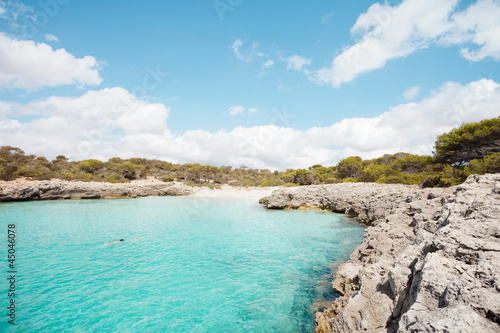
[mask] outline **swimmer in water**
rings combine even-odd
[[[112,245],[118,243],[123,243],[124,241],[124,239],[120,239],[119,241],[116,241],[109,244],[107,244],[107,246]]]

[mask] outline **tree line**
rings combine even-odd
[[[500,117],[466,124],[440,136],[436,140],[433,157],[405,153],[387,154],[379,158],[364,160],[357,155],[343,159],[334,166],[313,165],[307,169],[289,169],[285,171],[271,171],[267,169],[252,169],[243,165],[239,167],[202,165],[197,163],[177,164],[155,159],[136,158],[124,159],[114,157],[105,162],[95,159],[80,161],[71,161],[61,154],[51,161],[44,157],[29,155],[19,148],[8,146],[0,147],[0,180],[13,180],[19,177],[25,177],[36,180],[56,179],[104,182],[127,182],[152,176],[166,182],[179,181],[192,186],[203,185],[212,187],[223,184],[248,187],[253,186],[293,186],[317,184],[327,184],[345,182],[366,182],[412,184],[420,184],[427,187],[444,187],[460,184],[468,175],[500,172]]]

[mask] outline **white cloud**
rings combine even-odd
[[[101,83],[102,79],[99,73],[99,63],[93,56],[86,56],[82,58],[77,58],[63,49],[54,50],[48,44],[12,39],[3,33],[0,33],[0,88],[15,88],[34,89],[46,86],[52,86],[76,84],[80,86],[89,85],[97,85]]]
[[[384,67],[388,60],[407,56],[416,51],[429,47],[432,43],[447,44],[462,44],[468,42],[481,46],[479,50],[472,51],[465,47],[460,53],[469,61],[476,61],[491,57],[496,60],[500,59],[500,41],[497,37],[500,33],[500,0],[479,0],[461,12],[456,11],[458,0],[405,0],[397,6],[391,6],[387,3],[381,4],[377,3],[369,7],[368,11],[360,15],[351,30],[352,35],[358,40],[355,44],[344,49],[333,61],[330,67],[322,68],[311,75],[310,79],[319,84],[330,84],[337,88],[343,83],[350,82],[363,73]]]
[[[280,82],[277,87],[278,90],[288,92],[302,92],[304,89],[304,87],[300,86],[301,85],[289,86],[284,83],[285,82]]]
[[[249,47],[245,49],[242,50],[243,42],[241,39],[236,39],[231,48],[236,57],[241,60],[247,62],[251,62],[253,61],[255,57],[268,57],[270,56],[260,51],[258,51],[259,45],[259,43],[255,42]]]
[[[4,1],[0,2],[0,12],[1,18],[7,22],[12,29],[18,29],[22,30],[24,26],[17,20],[21,17],[25,17],[31,20],[33,19],[32,13],[34,12],[33,8],[25,5],[19,0],[10,0],[8,1]]]
[[[246,109],[242,106],[240,105],[236,105],[238,106],[233,106],[228,109],[230,115],[234,116],[240,114],[244,113]]]
[[[500,102],[500,85],[494,81],[483,79],[464,86],[452,82],[443,84],[440,89],[418,103],[413,102],[395,106],[388,111],[375,118],[358,118],[346,119],[329,127],[316,130],[333,144],[343,146],[343,156],[355,154],[365,157],[377,157],[384,153],[394,153],[400,151],[421,154],[430,154],[437,135],[448,131],[466,122],[471,122],[498,116],[498,111],[495,105]]]
[[[464,48],[460,51],[463,57],[470,61],[480,61],[487,57],[490,57],[496,60],[500,60],[500,1],[496,0],[481,0],[472,5],[463,12],[454,14],[452,18],[456,25],[454,33],[454,38],[458,38],[455,42],[459,42],[468,41],[480,46],[480,48],[472,51],[468,48]]]
[[[245,60],[245,57],[240,53],[239,49],[243,44],[243,43],[240,39],[236,39],[232,46],[233,51],[237,58],[243,60]]]
[[[240,105],[236,105],[229,108],[228,111],[231,116],[235,116],[239,114],[243,114],[247,112],[251,114],[258,112],[258,109],[256,108],[248,108],[248,111],[244,106]]]
[[[498,116],[498,106],[500,102],[500,85],[492,80],[483,79],[464,85],[452,82],[444,84],[419,103],[412,102],[395,106],[379,116],[372,118],[349,118],[326,127],[316,127],[305,130],[293,130],[294,120],[281,121],[276,119],[288,118],[274,114],[269,116],[273,125],[250,127],[238,127],[230,131],[220,130],[214,133],[202,130],[194,130],[179,134],[172,134],[167,127],[168,108],[162,104],[154,104],[139,100],[121,87],[89,92],[77,98],[52,97],[26,104],[0,102],[0,144],[20,147],[30,154],[44,155],[50,158],[63,154],[73,159],[96,158],[105,159],[115,156],[156,158],[179,163],[196,162],[206,164],[238,166],[242,164],[258,168],[284,169],[310,166],[314,164],[332,165],[342,158],[353,155],[371,158],[400,151],[430,155],[436,136],[464,123]],[[34,117],[31,121],[19,120],[22,115]]]
[[[407,100],[411,100],[417,97],[420,92],[421,88],[417,86],[415,86],[409,88],[403,92],[403,97]]]
[[[263,68],[264,69],[268,69],[274,65],[275,64],[274,60],[268,60],[264,63]]]
[[[51,34],[45,34],[46,41],[49,42],[57,42],[60,40],[57,37]]]
[[[123,88],[107,88],[99,91],[90,91],[77,98],[61,97],[52,96],[44,100],[36,101],[23,105],[15,103],[0,103],[0,145],[11,143],[27,149],[40,151],[41,153],[50,155],[59,149],[73,159],[87,158],[93,155],[99,158],[112,157],[107,154],[116,155],[122,147],[119,142],[124,138],[144,134],[169,137],[166,122],[170,109],[162,104],[155,104],[138,100],[131,94]],[[28,122],[20,122],[15,118],[22,116],[33,119]]]
[[[311,61],[311,60],[302,56],[297,55],[293,55],[285,59],[287,62],[287,69],[291,69],[299,71],[301,71],[304,65],[310,65]]]
[[[334,14],[332,11],[331,13],[323,15],[323,17],[321,23],[324,24],[328,23],[328,22],[334,15]]]
[[[259,78],[264,76],[271,67],[274,66],[275,62],[274,60],[267,60],[262,66],[262,70],[257,77]]]

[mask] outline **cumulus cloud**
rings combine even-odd
[[[487,57],[490,57],[496,60],[500,60],[500,1],[496,0],[482,0],[473,4],[463,12],[454,14],[452,18],[455,25],[452,35],[448,40],[455,43],[468,42],[481,46],[476,50],[470,50],[466,47],[461,50],[462,56],[470,61],[480,61]]]
[[[430,154],[437,135],[459,126],[463,123],[477,121],[498,116],[495,104],[500,102],[500,85],[494,81],[483,79],[464,86],[451,82],[445,84],[419,103],[412,102],[393,107],[388,111],[375,118],[356,118],[346,119],[327,128],[315,130],[334,144],[339,144],[345,147],[342,155],[357,154],[364,157],[375,157],[385,153],[393,153],[401,151],[419,154]]]
[[[94,155],[101,158],[116,154],[121,148],[116,140],[145,133],[168,137],[169,133],[167,129],[166,121],[170,109],[162,104],[154,104],[138,100],[130,93],[122,88],[107,88],[99,91],[90,91],[77,98],[61,97],[53,96],[43,100],[36,101],[23,105],[15,103],[0,103],[0,145],[11,143],[16,146],[25,147],[50,155],[59,149],[72,158],[78,159]],[[30,122],[19,122],[18,117],[30,118]]]
[[[311,61],[311,60],[299,55],[294,55],[287,58],[286,57],[287,65],[287,69],[292,69],[294,70],[301,71],[304,65],[310,65]]]
[[[236,105],[229,108],[228,111],[231,116],[235,116],[239,114],[243,114],[247,112],[251,114],[258,112],[258,109],[256,108],[250,108],[246,109],[244,106],[240,105]]]
[[[417,97],[420,92],[421,88],[417,86],[415,86],[409,88],[403,92],[403,97],[407,100],[411,100]]]
[[[27,40],[19,40],[10,38],[4,33],[0,33],[0,88],[13,88],[34,89],[47,86],[71,85],[75,84],[82,87],[86,85],[97,85],[101,83],[102,79],[99,73],[100,64],[93,56],[86,56],[82,58],[77,58],[63,49],[54,50],[50,45],[42,43],[37,43]]]
[[[500,0],[479,0],[461,12],[456,11],[459,0],[404,0],[400,5],[390,6],[387,2],[383,4],[377,3],[369,7],[366,13],[360,15],[351,30],[353,37],[357,40],[355,44],[342,50],[334,59],[331,66],[323,68],[310,75],[310,79],[319,84],[330,84],[337,88],[343,83],[350,82],[363,73],[384,67],[388,60],[404,57],[416,51],[429,47],[432,43],[445,44],[455,44],[472,43],[481,47],[477,50],[462,49],[461,55],[471,61],[478,61],[490,57],[496,60],[500,59],[500,41],[497,37],[500,33]]]
[[[464,85],[452,82],[445,84],[418,103],[411,102],[394,106],[381,115],[371,118],[349,118],[325,127],[316,127],[305,130],[294,129],[294,120],[283,112],[275,111],[270,126],[238,127],[230,131],[222,130],[215,132],[195,130],[173,135],[166,125],[170,109],[164,105],[137,100],[132,94],[121,88],[112,88],[89,92],[77,98],[52,97],[26,104],[0,102],[0,145],[18,146],[31,154],[44,155],[51,158],[61,153],[73,159],[96,158],[105,159],[115,156],[127,158],[135,156],[161,159],[179,163],[196,162],[205,164],[238,166],[242,164],[258,168],[281,169],[307,167],[315,164],[332,165],[342,158],[354,155],[369,158],[402,151],[419,154],[430,154],[437,135],[448,131],[466,122],[471,122],[498,116],[498,106],[500,102],[500,85],[492,80],[484,79]]]
[[[46,41],[49,42],[57,42],[60,40],[57,37],[51,34],[45,34]]]

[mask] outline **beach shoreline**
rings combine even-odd
[[[0,181],[0,202],[19,201],[48,200],[77,199],[110,199],[133,198],[151,196],[185,196],[215,198],[233,198],[255,200],[268,196],[274,191],[283,187],[239,187],[224,185],[214,189],[204,186],[189,186],[179,182],[164,182],[152,177],[144,180],[135,180],[128,183],[117,183],[70,181],[55,179],[42,181],[38,180],[29,180],[25,178],[20,178],[10,181]]]

